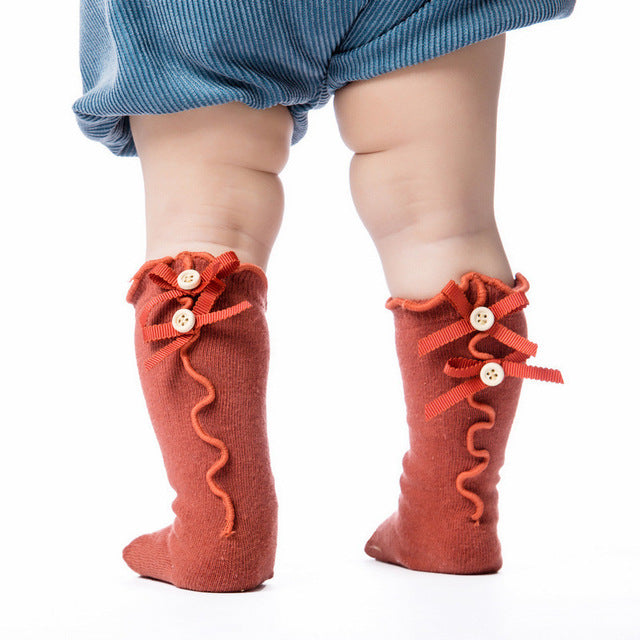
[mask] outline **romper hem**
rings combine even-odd
[[[185,0],[171,4],[147,4],[141,0],[83,0],[81,58],[84,94],[72,105],[80,130],[89,138],[100,142],[117,156],[136,156],[136,150],[129,123],[129,115],[173,113],[230,102],[241,102],[258,110],[280,105],[288,107],[293,123],[291,146],[302,140],[308,128],[308,112],[326,104],[337,90],[347,84],[424,62],[502,33],[544,21],[567,17],[573,12],[575,0],[402,0],[397,10],[376,0],[340,0],[341,4],[311,4],[296,15],[294,6],[262,0],[251,6],[267,12],[270,22],[257,23],[261,14],[229,0],[210,0],[192,5]],[[230,29],[245,36],[237,53]],[[246,38],[247,33],[261,34],[254,47]],[[321,37],[312,26],[322,24],[326,31]],[[215,9],[218,13],[215,20],[207,13]],[[235,27],[233,13],[238,6]]]
[[[409,66],[418,64],[503,33],[545,21],[564,18],[572,13],[576,0],[502,0],[498,2],[482,2],[464,3],[445,0],[429,0],[420,9],[388,31],[369,42],[350,50],[333,54],[329,64],[327,86],[328,93],[332,93],[352,81],[363,80]]]

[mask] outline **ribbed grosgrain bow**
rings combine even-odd
[[[480,378],[480,371],[488,363],[498,363],[503,369],[505,376],[510,376],[559,383],[564,383],[560,371],[525,364],[526,360],[537,353],[537,345],[497,322],[502,318],[526,307],[529,303],[524,293],[517,291],[509,294],[488,308],[494,316],[494,322],[490,328],[480,333],[491,336],[514,350],[508,356],[501,358],[474,359],[458,357],[450,358],[445,365],[444,372],[453,378],[471,378],[436,398],[425,406],[425,416],[428,420],[440,414],[464,399],[489,386]],[[461,319],[421,339],[418,344],[419,355],[422,356],[440,347],[477,330],[471,323],[471,315],[475,308],[470,304],[461,287],[452,280],[441,290],[460,315]]]
[[[202,327],[231,317],[251,307],[251,303],[245,301],[221,310],[211,312],[211,308],[226,287],[223,278],[236,271],[240,263],[234,252],[225,252],[214,259],[200,274],[200,284],[189,291],[178,284],[178,275],[166,263],[158,263],[149,273],[149,279],[166,291],[150,299],[141,311],[139,321],[142,327],[144,342],[174,338],[171,342],[162,348],[145,361],[145,369],[150,369],[198,335]],[[190,308],[195,317],[195,325],[189,331],[179,332],[171,322],[150,325],[146,325],[147,320],[154,307],[162,302],[184,297],[188,298],[182,308]]]

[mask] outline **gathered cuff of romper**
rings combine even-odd
[[[328,90],[333,91],[349,82],[369,78],[404,67],[418,64],[480,41],[494,37],[508,31],[545,21],[567,17],[572,13],[576,0],[501,0],[497,2],[488,2],[484,0],[427,0],[423,6],[393,28],[369,42],[350,50],[343,51],[332,57],[329,67],[328,80]]]
[[[154,105],[149,102],[133,106],[129,97],[123,95],[112,97],[112,106],[106,109],[104,114],[99,113],[101,106],[89,95],[77,101],[73,107],[79,128],[86,137],[101,143],[117,156],[134,157],[137,153],[130,127],[129,115],[176,113],[193,109],[231,102],[241,102],[257,109],[265,109],[282,103],[256,98],[251,98],[241,91],[227,91],[221,94],[220,87],[210,88],[203,96],[195,97],[188,91],[165,102],[161,105]],[[290,110],[294,123],[294,128],[291,144],[298,142],[305,134],[308,126],[307,112],[294,109]],[[118,109],[123,112],[114,115]],[[88,113],[89,109],[96,112]]]
[[[230,102],[240,102],[259,110],[283,104],[289,108],[293,121],[291,144],[297,143],[307,132],[308,112],[327,103],[334,92],[352,81],[362,80],[429,60],[504,32],[539,22],[569,16],[576,0],[406,0],[396,3],[351,1],[337,8],[331,3],[288,4],[275,1],[260,3],[220,3],[215,0],[199,3],[149,3],[125,0],[84,0],[81,24],[81,66],[84,94],[72,105],[81,130],[88,138],[101,142],[117,156],[135,156],[136,151],[129,124],[129,115],[173,113]]]

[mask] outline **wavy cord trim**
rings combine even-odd
[[[230,495],[216,484],[214,477],[229,461],[229,451],[225,443],[205,432],[199,418],[199,414],[203,408],[213,403],[216,397],[215,389],[211,381],[193,367],[189,355],[189,349],[199,338],[202,327],[231,317],[251,307],[251,303],[245,301],[221,310],[211,312],[211,308],[226,286],[221,278],[238,270],[239,262],[234,252],[227,252],[214,259],[201,273],[202,283],[190,292],[179,287],[176,274],[169,267],[166,259],[155,260],[148,271],[150,280],[167,291],[155,296],[144,306],[139,316],[145,342],[149,342],[171,338],[170,342],[147,359],[144,365],[146,370],[152,369],[171,353],[178,351],[184,368],[188,375],[206,389],[207,393],[191,410],[190,415],[193,428],[200,439],[216,448],[221,453],[218,459],[206,472],[206,481],[211,492],[223,501],[225,512],[224,527],[219,537],[228,538],[234,534],[235,510]],[[146,325],[147,320],[155,305],[178,298],[183,308],[192,309],[195,316],[195,327],[184,334],[178,331],[169,323]],[[193,256],[183,252],[184,269],[193,269]]]
[[[459,474],[456,479],[456,488],[460,494],[475,505],[475,512],[470,516],[476,526],[480,526],[480,519],[484,511],[484,502],[479,495],[465,488],[466,481],[479,475],[488,467],[490,459],[490,452],[486,449],[476,449],[474,442],[474,438],[477,431],[482,430],[491,430],[495,424],[496,411],[491,405],[477,401],[474,394],[466,398],[468,404],[472,407],[487,413],[489,417],[488,421],[480,421],[473,423],[467,431],[466,444],[468,452],[474,457],[480,459],[479,463],[470,469]],[[483,360],[493,358],[492,354],[479,351],[474,347],[485,336],[479,331],[469,340],[468,349],[471,355]],[[487,292],[485,284],[479,279],[475,281],[478,287],[476,306],[483,306],[486,300]]]
[[[489,421],[477,421],[469,429],[467,433],[466,440],[467,449],[472,456],[481,459],[481,462],[469,470],[461,472],[456,479],[456,488],[461,495],[471,501],[475,505],[476,509],[474,513],[471,517],[477,526],[484,511],[484,503],[480,496],[464,487],[465,481],[481,474],[488,466],[490,458],[490,454],[488,450],[484,449],[475,449],[474,440],[475,433],[479,430],[488,430],[492,429],[495,423],[496,412],[491,406],[485,403],[478,403],[471,397],[466,399],[470,406],[484,411],[489,414]]]
[[[455,378],[468,378],[425,405],[425,417],[427,421],[442,413],[465,398],[469,405],[488,414],[488,420],[478,421],[469,427],[466,437],[466,447],[469,453],[481,461],[470,469],[462,472],[457,476],[455,485],[458,492],[476,506],[471,518],[478,527],[484,510],[484,503],[480,496],[464,487],[466,481],[479,475],[489,466],[490,454],[488,450],[475,448],[474,435],[480,430],[491,430],[495,424],[496,410],[488,404],[477,401],[473,396],[487,387],[479,374],[483,365],[490,360],[502,366],[505,376],[533,379],[558,383],[563,383],[562,374],[557,370],[527,365],[525,361],[537,352],[537,345],[502,325],[498,320],[512,313],[522,310],[529,304],[523,290],[528,288],[528,283],[523,279],[525,286],[517,289],[509,289],[502,283],[507,295],[489,307],[495,318],[494,324],[486,331],[477,331],[470,322],[470,315],[475,307],[483,306],[487,298],[486,284],[496,281],[476,273],[465,275],[464,289],[451,280],[439,295],[456,309],[461,319],[419,340],[417,353],[422,356],[473,332],[468,344],[468,349],[474,359],[456,357],[448,359],[444,369],[445,374]],[[512,349],[511,353],[502,359],[476,349],[476,344],[488,335]],[[478,288],[475,305],[471,305],[465,294],[466,287],[472,278]],[[425,310],[434,306],[430,300],[425,303],[416,303],[414,310]]]
[[[190,415],[193,427],[197,435],[205,442],[217,448],[220,452],[220,458],[207,470],[206,479],[211,491],[222,500],[225,508],[225,522],[220,537],[229,537],[234,534],[235,509],[229,494],[219,487],[212,478],[226,465],[229,459],[229,452],[227,446],[220,440],[206,433],[199,420],[198,415],[203,408],[213,403],[216,396],[214,386],[209,379],[194,369],[188,354],[188,349],[198,336],[199,331],[192,341],[181,347],[179,352],[184,368],[191,377],[205,387],[208,394],[197,403],[191,410]]]

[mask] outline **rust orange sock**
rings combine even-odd
[[[562,383],[561,372],[528,365],[524,362],[536,353],[537,346],[528,340],[524,312],[529,284],[522,274],[517,274],[513,287],[480,273],[470,272],[462,276],[460,286],[451,280],[436,297],[424,301],[390,298],[386,306],[393,311],[396,331],[396,344],[403,381],[410,437],[410,450],[404,455],[398,511],[380,525],[365,546],[366,553],[379,560],[417,570],[458,574],[496,573],[503,563],[497,534],[499,471],[503,463],[506,444],[516,410],[523,377]]]
[[[165,581],[182,588],[214,592],[241,591],[255,587],[273,576],[277,523],[277,505],[267,443],[265,403],[269,352],[268,331],[265,318],[267,281],[262,269],[252,264],[240,264],[233,251],[216,256],[206,253],[184,251],[176,256],[147,261],[135,275],[127,297],[136,310],[135,348],[142,387],[170,482],[177,495],[172,506],[176,516],[173,524],[159,531],[136,538],[122,551],[126,563],[140,575]]]

